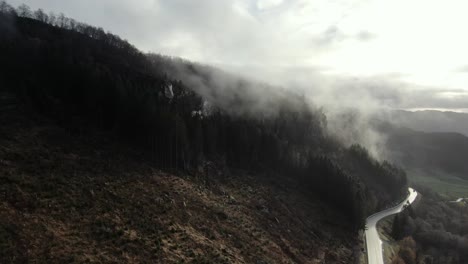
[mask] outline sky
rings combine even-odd
[[[62,13],[79,21],[104,28],[126,39],[142,51],[181,57],[191,60],[214,65],[262,80],[279,84],[301,86],[316,92],[318,98],[329,100],[342,95],[348,96],[343,105],[366,97],[375,104],[397,108],[414,109],[432,108],[457,110],[468,108],[468,34],[463,33],[468,21],[468,2],[463,0],[391,0],[195,0],[15,0],[8,0],[14,6],[24,3],[34,9],[41,8],[48,12]]]

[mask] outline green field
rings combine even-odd
[[[468,197],[468,181],[452,175],[443,173],[437,172],[428,173],[420,170],[408,170],[407,173],[409,182],[419,184],[430,188],[437,192],[448,199],[452,199],[462,197]]]

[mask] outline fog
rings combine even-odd
[[[231,70],[254,79],[268,80],[278,86],[285,87],[298,93],[305,95],[312,106],[321,108],[327,116],[329,133],[339,138],[346,146],[357,143],[366,147],[377,159],[385,159],[390,158],[386,150],[386,143],[387,135],[375,126],[377,120],[391,123],[395,125],[429,132],[450,131],[466,133],[466,127],[457,123],[461,118],[451,118],[442,113],[435,116],[429,113],[425,114],[409,115],[396,114],[396,110],[433,109],[457,112],[468,105],[468,93],[462,89],[450,89],[439,87],[428,87],[395,80],[395,74],[379,75],[366,77],[350,76],[341,76],[323,73],[327,69],[314,69],[297,67],[276,69],[270,68],[242,69],[236,68]],[[417,124],[411,124],[417,120]],[[419,116],[419,120],[414,117]]]

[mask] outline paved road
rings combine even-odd
[[[367,248],[368,264],[384,264],[383,257],[383,253],[382,242],[380,239],[376,228],[378,221],[390,215],[398,213],[405,209],[405,204],[411,204],[415,199],[418,193],[413,189],[409,187],[409,193],[406,199],[398,205],[394,207],[385,210],[372,215],[367,218],[366,223],[366,232],[365,230]]]
[[[451,201],[449,202],[456,203],[463,202],[464,201],[468,201],[468,198],[458,198],[457,200]]]

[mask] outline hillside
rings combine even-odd
[[[118,143],[108,134],[91,130],[79,134],[57,126],[55,122],[29,111],[12,96],[2,94],[0,117],[0,192],[3,198],[0,204],[0,263],[44,262],[51,263],[78,262],[171,263],[292,263],[350,263],[353,258],[353,245],[358,244],[344,215],[327,204],[311,197],[296,181],[285,182],[272,175],[251,174],[245,171],[207,167],[201,172],[193,174],[164,172],[127,144]]]
[[[408,169],[420,169],[430,171],[439,171],[454,175],[463,178],[468,179],[468,165],[465,158],[468,154],[468,138],[461,134],[455,133],[433,133],[421,132],[402,128],[396,129],[389,133],[389,138],[387,143],[389,150],[393,152],[394,159],[403,166]]]
[[[23,6],[16,10],[3,3],[0,7],[0,86],[2,114],[1,147],[2,191],[8,197],[2,204],[2,235],[5,239],[1,249],[7,261],[65,260],[71,255],[73,261],[132,262],[173,262],[184,261],[216,263],[230,262],[329,263],[349,263],[355,258],[351,245],[357,245],[357,231],[363,228],[365,217],[399,199],[406,191],[407,179],[404,171],[388,162],[376,160],[360,145],[346,146],[330,134],[325,114],[299,94],[243,79],[212,67],[175,58],[143,53],[121,38],[103,30],[63,16],[47,15],[41,10],[32,11]]]
[[[208,162],[254,171],[274,171],[285,177],[294,177],[346,212],[356,229],[362,227],[365,216],[400,197],[405,191],[406,179],[404,173],[387,163],[380,163],[372,159],[365,149],[357,146],[347,149],[336,140],[328,135],[326,117],[320,110],[309,105],[302,96],[288,92],[270,89],[252,82],[231,76],[213,68],[189,62],[148,54],[144,54],[122,39],[99,28],[93,27],[62,16],[51,18],[39,10],[34,12],[3,8],[2,21],[4,34],[0,36],[0,52],[3,59],[0,64],[1,89],[15,94],[38,112],[57,120],[61,126],[80,131],[85,124],[108,131],[138,148],[150,152],[152,159],[159,168],[168,169],[194,170]]]
[[[398,126],[394,124],[380,120],[373,122],[376,128],[385,138],[386,152],[387,158],[407,171],[408,179],[411,184],[420,184],[433,190],[436,191],[447,199],[454,199],[468,195],[468,168],[465,157],[468,153],[468,138],[462,134],[451,132],[424,132]]]

